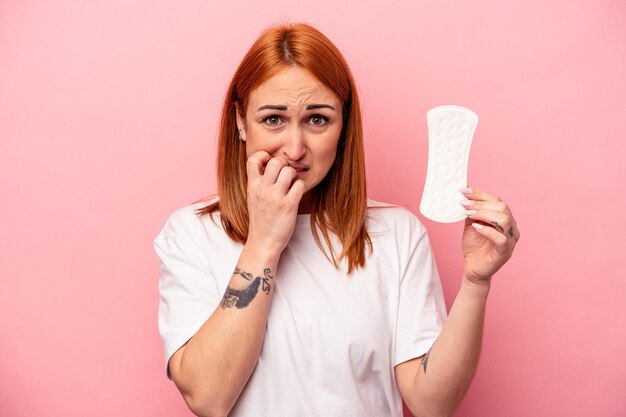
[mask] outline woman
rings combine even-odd
[[[450,416],[459,405],[477,366],[486,300],[493,274],[508,260],[520,235],[510,210],[497,197],[477,189],[464,190],[469,211],[463,235],[465,266],[461,288],[448,317],[437,271],[426,231],[417,218],[406,209],[368,200],[366,194],[360,110],[353,78],[339,51],[324,35],[306,24],[273,27],[262,34],[238,67],[226,96],[221,123],[218,168],[219,198],[198,202],[173,212],[154,244],[161,261],[159,328],[164,342],[167,374],[175,383],[190,409],[199,416],[301,415],[348,416],[402,416],[402,399],[416,416]]]

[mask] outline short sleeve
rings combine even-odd
[[[394,366],[427,353],[440,333],[447,317],[447,312],[441,282],[426,230],[416,217],[411,214],[410,219],[409,247],[406,266],[401,278],[396,333],[396,342]]]
[[[164,349],[166,373],[167,377],[171,379],[168,363],[172,355],[195,334],[210,315],[219,301],[217,285],[208,263],[201,237],[201,223],[191,205],[175,211],[168,219],[164,227],[154,240],[154,248],[161,261],[159,287],[160,301],[158,315],[158,326]]]

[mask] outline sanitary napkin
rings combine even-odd
[[[467,108],[451,105],[446,105],[433,108],[427,112],[428,138],[428,163],[426,179],[420,206],[420,212],[426,217],[434,221],[444,223],[450,223],[462,220],[468,217],[464,214],[465,208],[458,203],[466,198],[458,189],[467,187],[467,171],[471,144],[478,121],[478,115]]]

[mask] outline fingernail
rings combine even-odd
[[[473,201],[469,200],[464,200],[460,201],[460,204],[465,207],[471,207],[474,203]]]
[[[483,229],[484,226],[481,225],[477,223],[472,223],[472,226],[476,229],[481,230],[479,229]]]
[[[472,192],[472,188],[461,188],[458,190],[462,193],[468,195],[466,194],[471,194]]]
[[[467,210],[463,213],[467,216],[471,216],[476,214],[478,212],[475,210]]]

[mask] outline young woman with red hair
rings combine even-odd
[[[508,260],[520,235],[511,212],[499,198],[478,189],[465,190],[470,208],[463,236],[463,248],[466,264],[461,288],[448,317],[441,285],[425,228],[413,214],[403,208],[367,199],[360,108],[353,77],[339,50],[321,33],[307,24],[291,24],[267,29],[250,49],[237,70],[227,92],[222,113],[218,159],[218,195],[174,211],[154,243],[161,262],[159,329],[164,343],[167,376],[173,380],[191,410],[198,416],[402,416],[402,399],[416,416],[449,416],[458,407],[471,381],[479,356],[486,299],[493,274]]]

